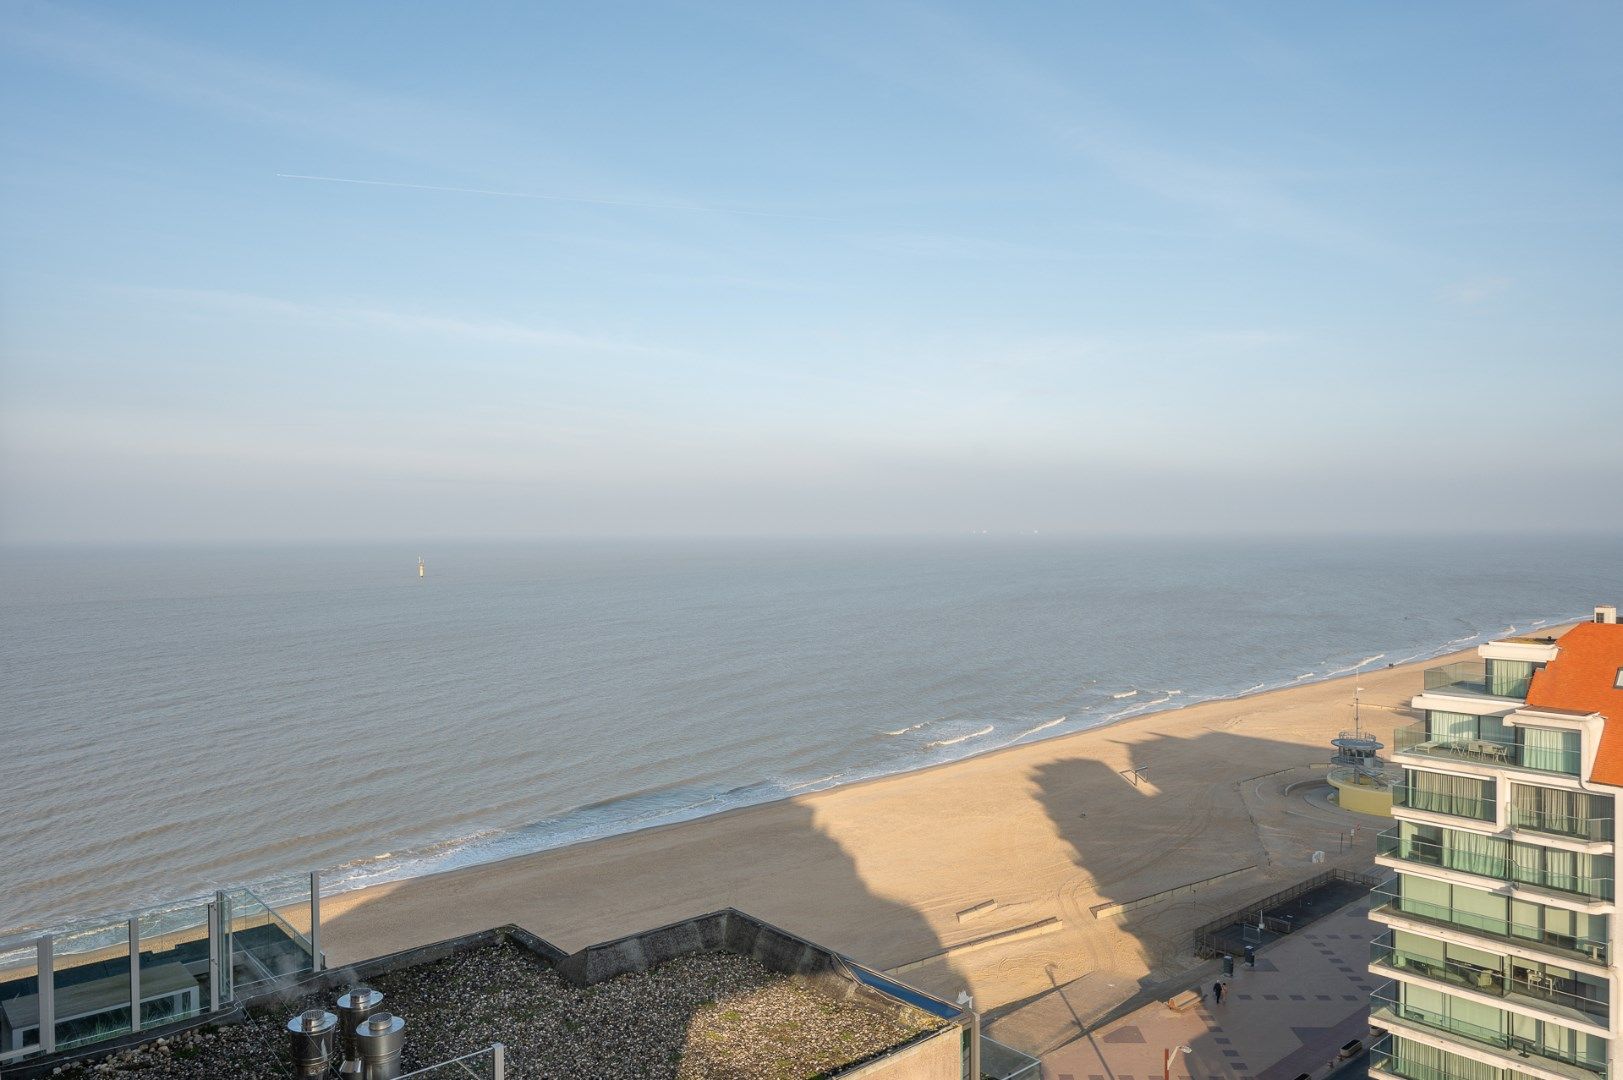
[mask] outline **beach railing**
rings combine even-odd
[[[1369,889],[1380,883],[1384,878],[1383,874],[1357,873],[1337,868],[1313,876],[1288,888],[1259,899],[1228,915],[1198,927],[1194,932],[1196,954],[1208,957],[1217,955],[1219,949],[1218,934],[1236,924],[1260,926],[1267,931],[1282,935],[1290,934],[1298,926],[1293,920],[1274,918],[1267,915],[1268,910],[1289,902],[1332,882],[1342,882]]]

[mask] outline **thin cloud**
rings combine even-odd
[[[516,345],[581,352],[638,355],[666,354],[670,350],[569,331],[535,327],[500,319],[477,319],[375,307],[317,304],[269,296],[226,291],[163,288],[133,290],[155,299],[203,310],[265,315],[284,320],[374,329],[401,335],[426,334],[478,342]]]
[[[989,116],[1003,125],[1030,131],[1058,150],[1085,159],[1129,185],[1172,202],[1208,211],[1229,227],[1260,232],[1381,261],[1408,260],[1409,254],[1399,245],[1329,215],[1289,192],[1269,172],[1198,157],[1164,139],[1125,112],[1081,92],[1012,47],[1001,44],[987,31],[939,10],[906,6],[895,36],[906,40],[910,55],[928,57],[919,66],[901,65],[868,35],[861,41],[824,42],[839,57],[878,78],[902,84],[947,101],[966,112]]]
[[[693,203],[621,200],[583,196],[432,185],[369,179],[345,178],[317,175],[276,173],[277,178],[285,179],[475,195],[507,198],[561,202],[644,209],[685,211],[842,224],[834,219],[769,211]]]

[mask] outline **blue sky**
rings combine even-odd
[[[1615,55],[1623,9],[1603,4],[961,4],[243,5],[12,3],[0,8],[0,539],[17,542],[518,537],[565,534],[1622,530],[1623,98]]]

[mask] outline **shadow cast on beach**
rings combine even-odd
[[[1352,815],[1311,807],[1297,795],[1279,792],[1329,752],[1314,754],[1301,744],[1212,729],[1191,737],[1159,733],[1127,744],[1121,769],[1096,759],[1067,758],[1038,765],[1032,776],[1041,803],[1079,871],[1067,916],[1090,926],[1091,953],[1076,960],[1087,970],[1067,983],[1056,978],[1053,991],[1018,1004],[1025,1021],[1011,1026],[1025,1036],[1028,1051],[1051,1050],[1080,1038],[1094,1039],[1099,1028],[1135,1008],[1191,990],[1203,995],[1193,1014],[1210,1019],[1219,961],[1202,961],[1194,953],[1194,929],[1240,910],[1252,900],[1314,876],[1338,862],[1366,863],[1368,852],[1339,845]],[[1194,1036],[1173,1074],[1198,1077],[1232,1074],[1229,1048],[1209,1035]],[[1220,763],[1244,762],[1246,775],[1238,778]],[[1118,1036],[1129,1043],[1139,1037],[1134,1027]],[[1327,852],[1323,864],[1312,861],[1317,851]],[[1289,821],[1288,831],[1273,819]],[[1269,817],[1258,821],[1259,806]]]

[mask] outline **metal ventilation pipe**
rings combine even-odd
[[[296,1077],[322,1077],[326,1075],[334,1047],[338,1021],[334,1014],[321,1009],[312,1009],[290,1019],[287,1026]]]
[[[341,1059],[340,1076],[347,1078],[360,1078],[362,1071],[361,1056],[356,1038],[356,1029],[372,1016],[382,1011],[384,994],[369,987],[357,986],[339,997],[337,1001],[339,1046]]]
[[[380,1011],[358,1026],[355,1033],[362,1060],[362,1080],[393,1080],[400,1075],[400,1062],[406,1024],[404,1018]]]

